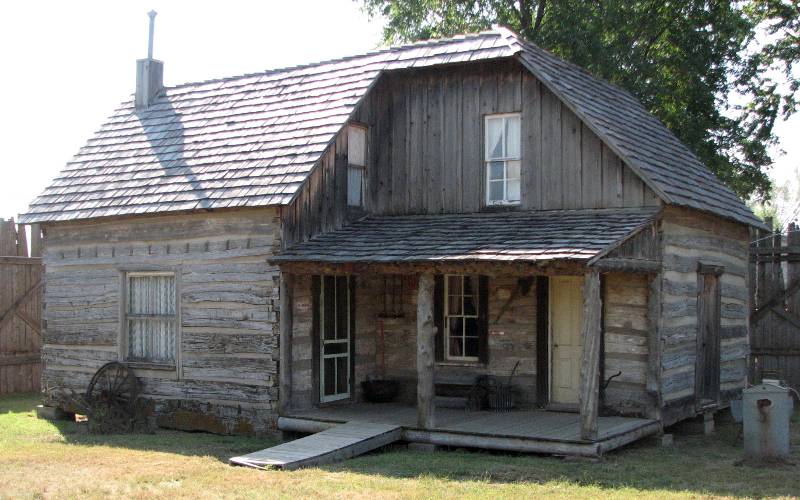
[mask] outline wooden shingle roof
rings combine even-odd
[[[136,112],[130,99],[119,108],[20,217],[22,223],[72,220],[98,217],[237,207],[289,204],[330,143],[383,72],[400,69],[501,58],[516,57],[593,129],[664,201],[693,207],[750,224],[760,224],[747,207],[690,153],[686,147],[628,93],[613,86],[523,40],[507,29],[497,28],[486,32],[412,44],[317,64],[170,87],[146,111]]]
[[[390,216],[369,216],[335,231],[317,235],[305,242],[293,246],[270,260],[279,262],[366,263],[446,261],[494,261],[533,262],[555,260],[573,260],[584,261],[594,258],[653,221],[660,209],[652,207],[643,209],[615,209],[569,210],[432,215]]]

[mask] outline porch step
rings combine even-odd
[[[234,457],[228,460],[233,464],[263,469],[272,467],[290,470],[323,464],[351,458],[387,445],[401,438],[401,426],[396,425],[354,421],[350,421],[306,437],[242,456]]]

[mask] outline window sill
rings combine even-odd
[[[521,209],[520,203],[511,203],[503,204],[497,203],[499,204],[488,204],[483,207],[483,211],[488,212],[504,212],[517,211]]]
[[[479,361],[438,361],[434,364],[437,366],[450,367],[463,367],[482,368],[486,367],[486,364]]]
[[[134,361],[125,361],[124,364],[130,368],[139,369],[157,370],[166,371],[175,371],[178,369],[174,363],[158,363],[154,362]]]

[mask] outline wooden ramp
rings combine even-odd
[[[400,439],[402,429],[399,425],[353,421],[338,425],[318,433],[246,455],[231,458],[230,462],[234,464],[264,469],[270,467],[290,470],[348,459],[384,446]]]

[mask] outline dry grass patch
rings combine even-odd
[[[164,431],[149,435],[92,436],[78,433],[73,423],[37,420],[32,410],[38,402],[36,394],[0,398],[0,498],[98,498],[115,497],[138,498],[286,498],[309,497],[340,498],[476,498],[480,497],[527,498],[545,496],[557,498],[590,498],[793,497],[800,494],[800,467],[794,466],[770,469],[734,466],[742,451],[732,444],[732,427],[721,428],[716,437],[678,436],[675,448],[659,448],[651,441],[630,446],[598,463],[572,462],[546,457],[449,451],[430,454],[399,450],[377,453],[327,467],[290,472],[256,470],[228,466],[227,458],[269,446],[269,440]]]

